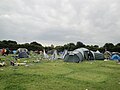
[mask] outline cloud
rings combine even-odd
[[[64,44],[69,42],[73,42],[76,43],[77,41],[81,41],[85,43],[86,44],[95,44],[102,45],[106,43],[106,42],[119,43],[120,33],[119,35],[120,23],[120,11],[119,13],[120,7],[119,5],[120,1],[118,0],[111,0],[107,1],[103,0],[2,0],[0,4],[0,32],[0,38],[3,39],[11,39],[16,40],[21,43],[26,42],[37,41],[43,44],[48,45],[52,43],[57,45],[60,44]]]

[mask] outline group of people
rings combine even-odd
[[[10,52],[10,51],[7,47],[6,49],[4,48],[0,50],[2,51],[1,52],[2,56],[8,55]]]

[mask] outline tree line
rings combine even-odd
[[[19,44],[15,41],[9,40],[2,40],[4,41],[0,41],[0,49],[5,48],[9,48],[11,50],[17,50],[19,48],[26,48],[29,50],[37,51],[35,50],[39,51],[43,51],[45,49],[47,51],[55,49],[60,52],[65,50],[66,49],[70,51],[72,51],[78,48],[84,47],[85,48],[89,49],[93,51],[95,51],[99,50],[101,52],[105,52],[105,50],[107,50],[111,52],[120,52],[120,43],[118,43],[115,45],[112,43],[106,43],[101,47],[97,45],[86,45],[83,43],[79,41],[75,43],[77,44],[73,43],[69,43],[62,46],[55,46],[54,48],[54,45],[48,46],[44,46],[41,44],[35,41],[31,42],[32,43]]]

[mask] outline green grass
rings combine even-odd
[[[67,63],[60,60],[53,61],[45,60],[40,61],[40,63],[33,63],[32,60],[36,58],[32,58],[28,64],[30,66],[14,66],[14,67],[9,65],[9,61],[7,61],[8,65],[5,67],[0,67],[0,90],[88,90],[120,90],[120,65],[118,64],[114,61],[106,61],[108,62],[101,61],[87,62],[87,61],[80,63]],[[9,56],[5,58],[9,59],[11,57]],[[26,60],[30,60],[28,59],[23,59],[20,61]]]

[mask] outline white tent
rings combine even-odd
[[[58,59],[58,57],[57,50],[54,50],[53,55],[52,53],[51,59],[54,60]]]
[[[96,53],[100,53],[99,49],[98,51],[97,49]]]
[[[44,49],[43,54],[45,59],[48,59],[49,57],[46,53]]]
[[[27,52],[29,51],[25,48],[20,48],[15,52],[19,52],[17,53],[22,52]]]
[[[86,48],[79,48],[73,51],[80,52],[84,58],[85,59],[87,60],[90,59],[94,60],[95,58],[94,52]],[[88,54],[90,54],[90,58],[89,55]]]
[[[61,56],[61,59],[64,59],[65,56],[68,52],[68,50],[64,50],[64,51]]]
[[[87,51],[88,53],[89,50],[85,48],[79,48],[73,51],[80,52],[81,52],[84,57],[84,52]]]

